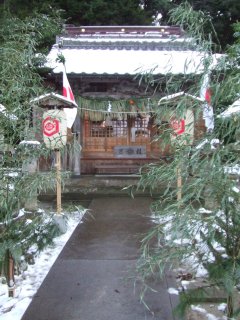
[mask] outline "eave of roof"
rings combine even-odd
[[[64,106],[66,109],[67,107],[70,108],[77,107],[77,104],[74,102],[61,95],[52,92],[50,93],[44,94],[31,100],[30,103],[34,104],[38,104],[41,106],[47,107],[56,106]]]
[[[114,74],[123,75],[127,74],[134,75],[141,73],[164,74],[199,74],[203,72],[204,68],[204,63],[205,58],[208,58],[205,53],[194,51],[177,51],[163,50],[159,51],[155,50],[112,50],[108,49],[104,50],[99,49],[95,50],[91,49],[59,49],[57,45],[54,45],[48,56],[48,62],[46,66],[53,69],[53,73],[57,74],[63,72],[63,64],[56,61],[57,58],[60,53],[64,56],[66,69],[67,73],[80,74]],[[217,62],[218,56],[216,55],[211,58],[212,59],[210,67],[211,69]]]
[[[185,97],[201,103],[204,103],[204,99],[201,98],[194,95],[189,94],[183,91],[169,95],[163,97],[159,100],[158,105],[160,105],[167,102],[179,99],[180,98]]]

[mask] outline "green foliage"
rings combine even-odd
[[[47,90],[42,86],[42,80],[38,72],[38,62],[36,62],[36,55],[46,39],[47,35],[57,30],[59,19],[51,18],[44,15],[38,15],[21,20],[6,13],[0,19],[0,101],[2,108],[0,114],[0,208],[0,269],[4,270],[8,282],[10,284],[9,259],[13,258],[15,264],[19,263],[22,256],[26,255],[33,244],[38,252],[50,243],[58,231],[51,216],[35,209],[27,210],[27,204],[36,199],[39,190],[44,190],[55,187],[56,175],[54,171],[41,175],[36,171],[36,161],[39,157],[46,158],[50,153],[43,145],[37,148],[38,144],[19,144],[23,139],[35,140],[35,133],[33,129],[28,127],[31,122],[32,108],[29,101]],[[35,168],[32,173],[27,170],[31,165]]]
[[[152,193],[164,189],[163,194],[152,204],[152,215],[155,225],[149,232],[142,241],[142,253],[138,263],[138,270],[145,284],[150,276],[163,276],[165,270],[185,265],[194,273],[200,263],[208,272],[208,279],[210,286],[216,286],[222,288],[225,293],[223,297],[228,305],[228,319],[232,318],[235,310],[232,297],[236,288],[240,281],[240,219],[239,215],[240,203],[239,186],[238,181],[231,173],[232,168],[239,165],[239,115],[228,119],[216,118],[217,124],[213,132],[207,134],[191,145],[187,136],[182,135],[172,141],[169,126],[161,126],[161,119],[167,118],[167,114],[172,112],[167,104],[165,109],[159,110],[156,121],[160,124],[161,134],[158,141],[164,146],[170,143],[173,156],[170,162],[149,165],[142,169],[139,188],[150,189]],[[215,70],[212,79],[221,81],[213,87],[217,93],[212,102],[220,105],[216,110],[216,116],[235,100],[239,91],[239,68],[234,67],[233,63],[238,55],[236,48],[237,42],[225,59],[226,65],[222,64]],[[189,5],[180,6],[172,15],[172,21],[177,21],[183,25],[189,26],[188,32],[193,37],[196,32],[196,45],[209,55],[212,47],[210,38],[201,34],[205,30],[204,26],[206,22],[202,12],[195,12]],[[182,316],[187,307],[195,301],[203,302],[207,296],[204,288],[181,293],[178,310]],[[187,107],[183,99],[179,99],[174,106],[175,113],[179,119]],[[202,107],[199,104],[191,107],[195,110],[195,115],[200,113]],[[212,142],[214,138],[221,138],[220,145],[213,147]],[[192,93],[198,96],[199,89],[198,83],[192,89]],[[177,185],[177,179],[181,177],[181,185]],[[172,88],[175,83],[171,83]]]
[[[171,15],[171,11],[176,9],[186,2],[181,0],[125,0],[115,0],[111,1],[101,0],[91,0],[87,1],[81,0],[70,0],[66,1],[62,0],[47,1],[41,2],[34,0],[6,0],[0,5],[12,14],[21,18],[25,18],[35,12],[48,14],[52,7],[54,11],[63,10],[62,15],[68,23],[78,25],[151,25],[156,18],[158,14],[161,14],[160,25],[168,25]],[[187,2],[193,7],[195,11],[202,11],[205,16],[212,17],[211,22],[215,28],[208,24],[205,25],[204,31],[205,35],[210,33],[215,43],[220,44],[225,49],[227,45],[233,43],[233,24],[240,20],[240,5],[238,0],[232,0],[228,1],[222,0],[212,0],[208,1],[190,0]]]
[[[144,280],[153,274],[162,275],[165,269],[179,266],[183,263],[192,266],[191,258],[195,257],[195,268],[201,263],[208,271],[210,283],[222,287],[227,294],[231,295],[240,280],[240,239],[239,234],[240,230],[239,207],[240,198],[237,187],[237,181],[228,176],[225,171],[227,167],[231,167],[238,163],[238,158],[233,162],[234,156],[229,155],[236,152],[229,147],[224,145],[212,152],[211,145],[207,144],[203,150],[185,146],[175,151],[174,158],[170,164],[165,164],[160,166],[152,165],[141,175],[140,187],[150,188],[155,192],[161,185],[165,186],[165,191],[158,201],[153,204],[152,210],[156,225],[143,240],[142,254],[138,266]],[[176,188],[177,172],[181,168],[182,186],[181,190],[182,196],[181,200],[177,201],[177,192],[180,190]],[[199,207],[206,205],[210,198],[215,207],[210,211],[201,211]]]
[[[140,2],[143,7],[144,11],[145,11],[149,18],[156,19],[157,15],[160,14],[161,14],[161,18],[160,23],[161,25],[168,24],[169,14],[169,10],[173,7],[173,3],[171,1],[165,0],[141,0]]]
[[[218,38],[223,48],[227,48],[227,44],[233,44],[234,40],[233,33],[233,24],[239,21],[240,15],[240,5],[239,1],[231,0],[227,1],[223,0],[218,1],[214,0],[206,1],[193,0],[189,0],[189,2],[193,7],[195,11],[201,10],[207,15],[212,17],[212,22],[217,33],[217,38],[213,33],[213,38],[216,43]],[[205,33],[212,32],[207,27],[204,31]],[[177,1],[178,3],[183,1]]]
[[[32,11],[36,10],[42,13],[47,13],[50,5],[55,10],[63,9],[62,15],[67,21],[69,23],[79,25],[142,25],[151,23],[152,18],[146,15],[145,11],[140,8],[138,0],[121,0],[123,1],[115,0],[110,2],[105,0],[98,0],[84,1],[72,0],[66,1],[60,0],[40,2],[34,1],[29,1],[7,0],[5,6],[7,6],[11,13],[21,17],[29,15]]]

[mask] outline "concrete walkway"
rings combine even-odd
[[[84,223],[78,225],[42,284],[21,320],[148,320],[152,319],[167,320],[173,320],[172,309],[176,302],[176,295],[168,295],[167,288],[175,285],[174,276],[167,276],[156,284],[151,284],[158,293],[148,292],[145,299],[151,311],[147,310],[140,300],[140,289],[137,283],[134,287],[134,269],[139,253],[140,241],[151,225],[149,217],[149,207],[152,200],[148,197],[140,197],[133,199],[129,197],[106,197],[93,199],[89,205],[90,212],[84,217]]]

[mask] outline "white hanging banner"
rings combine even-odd
[[[45,112],[44,112],[43,116],[42,127],[44,142],[49,149],[59,149],[65,146],[67,142],[67,121],[65,112],[62,110],[56,109],[52,110],[49,110]]]
[[[76,108],[64,108],[65,114],[66,112],[67,123],[67,127],[70,128],[71,128],[76,118],[77,112],[77,105],[70,85],[68,80],[65,68],[63,68],[63,96],[76,105]]]
[[[201,97],[204,101],[203,106],[203,119],[205,120],[205,124],[207,131],[207,132],[211,132],[214,128],[214,115],[213,108],[211,104],[211,92],[209,84],[210,75],[207,73],[206,73],[203,78],[202,84],[200,90],[200,99]]]

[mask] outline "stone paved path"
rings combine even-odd
[[[176,296],[168,294],[167,288],[175,285],[174,279],[170,274],[156,284],[152,284],[157,293],[148,292],[146,296],[146,302],[149,306],[151,313],[140,301],[138,284],[134,285],[133,274],[136,260],[139,256],[140,241],[151,225],[149,217],[149,207],[152,200],[148,197],[140,197],[133,199],[126,197],[106,197],[93,199],[90,204],[88,213],[84,219],[84,223],[79,224],[54,264],[21,320],[148,320],[152,319],[167,320],[173,320],[172,309],[176,302]]]

